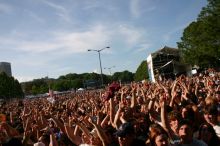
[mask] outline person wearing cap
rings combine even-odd
[[[121,124],[119,128],[115,133],[114,135],[117,137],[118,137],[118,141],[120,146],[145,146],[145,142],[136,138],[135,135],[135,133],[134,128],[132,124],[128,122]]]

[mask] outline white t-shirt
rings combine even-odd
[[[41,142],[38,142],[33,145],[35,146],[45,146],[45,144]]]
[[[220,126],[219,125],[215,125],[214,127],[213,125],[213,128],[215,131],[218,137],[220,138]]]

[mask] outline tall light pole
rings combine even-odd
[[[101,74],[101,84],[103,87],[103,77],[102,68],[101,59],[100,52],[105,49],[107,48],[111,48],[110,47],[106,47],[98,50],[88,49],[88,51],[94,51],[98,52],[99,57],[99,61]]]

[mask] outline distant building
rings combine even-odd
[[[11,68],[11,64],[8,62],[0,62],[0,73],[3,72],[5,72],[7,75],[11,77],[12,75]]]

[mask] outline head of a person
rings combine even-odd
[[[217,98],[212,96],[209,96],[205,98],[205,102],[207,106],[210,106],[215,104],[219,102],[218,101]]]
[[[218,91],[216,91],[215,96],[215,97],[217,100],[217,102],[220,102],[220,90]]]
[[[206,123],[205,123],[201,125],[199,129],[199,134],[198,139],[203,140],[206,144],[211,145],[215,145],[219,143],[220,142],[216,133],[214,129],[210,124]]]
[[[124,119],[127,121],[132,117],[133,113],[133,109],[129,107],[126,107],[122,109],[122,114],[124,115]]]
[[[171,111],[168,116],[169,122],[172,129],[172,130],[176,131],[178,128],[179,121],[181,120],[181,116],[179,112],[177,111]]]
[[[104,126],[104,131],[109,138],[110,139],[112,140],[110,141],[114,141],[115,140],[114,133],[116,132],[115,128],[110,125],[109,125],[105,127]]]
[[[137,99],[137,103],[139,104],[143,104],[143,97],[142,96],[138,96]]]
[[[215,105],[208,105],[210,106],[206,106],[204,109],[204,117],[207,123],[211,123],[216,124],[217,123],[218,111],[217,106]]]
[[[182,143],[184,144],[186,143],[190,143],[192,141],[193,135],[193,128],[190,126],[192,126],[189,121],[190,120],[184,120],[186,119],[182,120],[179,122],[179,124],[178,133]]]
[[[130,142],[131,144],[135,136],[134,131],[135,133],[134,129],[133,124],[129,122],[125,122],[127,123],[122,123],[119,128],[114,134],[118,139],[118,141],[120,146],[129,145]]]
[[[150,133],[149,137],[150,139],[151,145],[156,146],[168,146],[169,144],[168,139],[168,135],[166,131],[159,125],[158,124],[154,124],[152,125],[151,125],[150,129]]]
[[[192,105],[188,105],[184,107],[183,107],[181,111],[182,118],[185,119],[192,120],[193,122],[194,118],[194,112],[191,106]]]

